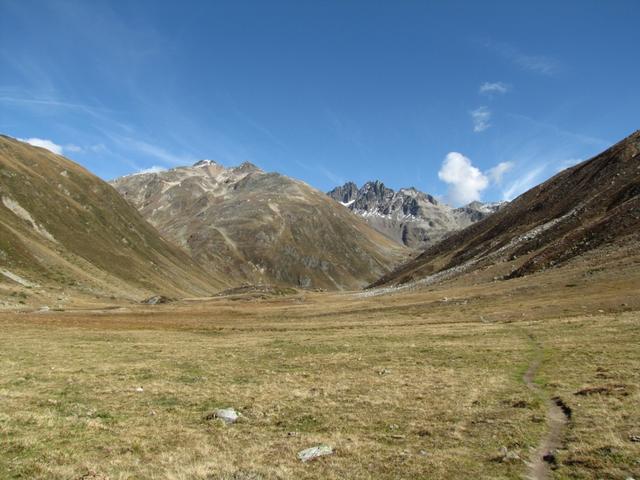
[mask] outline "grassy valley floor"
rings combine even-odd
[[[301,292],[269,296],[241,296],[185,301],[174,304],[105,310],[2,314],[0,324],[0,478],[59,479],[251,479],[292,478],[352,479],[519,478],[534,475],[529,464],[548,432],[547,415],[552,396],[571,416],[559,433],[562,446],[547,463],[551,478],[627,478],[640,476],[640,300],[637,296],[640,274],[637,264],[619,257],[615,268],[596,270],[582,264],[507,282],[468,281],[367,299],[360,295]],[[335,454],[302,464],[296,457],[297,451],[320,444],[333,446]],[[219,407],[233,407],[243,414],[238,422],[229,426],[207,416]],[[522,377],[536,364],[531,387]]]

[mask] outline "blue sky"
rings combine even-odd
[[[349,179],[359,184],[377,178],[394,188],[414,186],[456,204],[479,198],[489,201],[512,198],[560,169],[591,156],[639,128],[640,97],[638,93],[640,29],[640,1],[494,1],[374,1],[123,1],[0,0],[0,132],[22,139],[39,139],[106,179],[154,167],[168,168],[209,158],[230,166],[249,160],[264,169],[299,178],[324,191]]]

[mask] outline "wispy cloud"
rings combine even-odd
[[[492,183],[499,185],[502,184],[502,181],[505,174],[513,169],[515,163],[511,162],[501,162],[487,171],[487,175],[490,179]]]
[[[491,112],[487,106],[481,106],[476,109],[469,112],[473,123],[473,131],[477,133],[484,131],[490,127]]]
[[[509,113],[506,115],[513,119],[523,121],[543,131],[547,131],[556,135],[563,137],[567,137],[573,140],[599,147],[600,148],[605,148],[613,144],[610,141],[597,137],[587,135],[566,130],[546,121],[540,121],[525,115]]]
[[[479,93],[484,95],[491,96],[494,94],[505,94],[510,90],[510,86],[502,82],[484,82],[479,88]]]
[[[186,165],[194,163],[197,159],[191,155],[183,154],[176,154],[165,149],[142,140],[126,137],[119,137],[117,141],[123,144],[127,148],[131,149],[160,161],[170,166],[177,166]]]
[[[355,122],[347,116],[339,113],[335,110],[330,108],[325,108],[324,114],[333,131],[343,140],[354,146],[361,156],[365,159],[369,154],[369,150],[364,139],[364,134],[362,128]]]
[[[503,192],[503,199],[510,201],[516,196],[532,188],[540,182],[547,166],[546,163],[535,167],[527,171],[510,183],[508,187]]]
[[[51,93],[41,95],[26,91],[23,89],[0,87],[0,103],[27,108],[44,113],[55,110],[64,109],[88,115],[95,119],[106,120],[108,114],[113,113],[113,110],[99,106],[85,104],[67,101],[59,98]]]
[[[21,139],[23,138],[18,138],[18,140],[29,144],[34,146],[43,148],[48,150],[55,154],[62,155],[64,148],[60,145],[57,144],[51,140],[38,138],[32,137],[34,138]]]
[[[508,43],[494,42],[485,42],[484,46],[515,65],[524,70],[547,76],[551,76],[557,73],[560,69],[560,64],[558,60],[547,55],[543,55],[524,53],[514,46]]]
[[[561,171],[571,167],[583,161],[583,159],[575,158],[570,158],[555,163],[555,173],[557,173]]]
[[[347,181],[342,176],[330,170],[323,165],[323,162],[316,162],[312,165],[302,162],[298,160],[293,160],[297,165],[304,170],[312,173],[316,175],[320,174],[329,180],[331,188],[339,185],[343,185]]]

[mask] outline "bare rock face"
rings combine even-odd
[[[388,271],[408,255],[406,250],[368,226],[366,222],[307,184],[276,173],[266,173],[249,162],[229,169],[211,160],[203,160],[190,167],[182,167],[163,172],[133,175],[117,179],[111,183],[139,212],[167,238],[187,250],[200,265],[214,273],[221,272],[234,284],[274,284],[311,288],[344,289],[359,288]]]
[[[401,189],[397,192],[387,187],[381,181],[369,181],[359,188],[353,182],[349,182],[328,192],[329,196],[366,220],[369,225],[387,237],[410,248],[423,249],[436,243],[451,233],[478,221],[493,213],[503,206],[504,202],[489,204],[477,202],[455,209],[439,202],[435,198],[412,187]]]

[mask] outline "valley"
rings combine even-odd
[[[640,1],[436,2],[339,1],[0,0],[0,480],[640,480],[640,97],[637,92]]]
[[[248,289],[213,298],[187,299],[168,305],[146,306],[124,304],[48,313],[5,313],[0,316],[0,397],[2,401],[0,471],[4,478],[110,478],[229,479],[304,478],[625,478],[639,475],[637,431],[640,360],[638,355],[640,259],[636,244],[589,255],[562,268],[506,281],[492,281],[492,269],[477,275],[393,295],[365,297],[357,293],[325,293],[300,290],[257,292]],[[558,398],[572,411],[551,461],[541,461],[542,469],[532,467],[549,431],[548,410],[551,398]],[[305,464],[295,457],[300,450],[321,444],[334,448],[334,454]],[[241,418],[231,426],[210,418],[211,411],[229,407],[239,411]]]
[[[596,157],[564,171],[464,229],[450,230],[442,240],[417,255],[326,195],[298,181],[263,172],[248,164],[229,169],[208,161],[163,172],[135,175],[114,181],[120,193],[66,159],[5,137],[0,144],[3,176],[0,227],[12,234],[2,236],[0,372],[0,477],[40,479],[165,479],[384,478],[632,478],[640,474],[639,379],[640,246],[637,186],[640,133],[635,133]],[[33,182],[49,208],[19,187]],[[72,283],[56,272],[78,272]],[[306,262],[291,256],[297,250],[308,253]],[[393,205],[398,197],[379,186]]]

